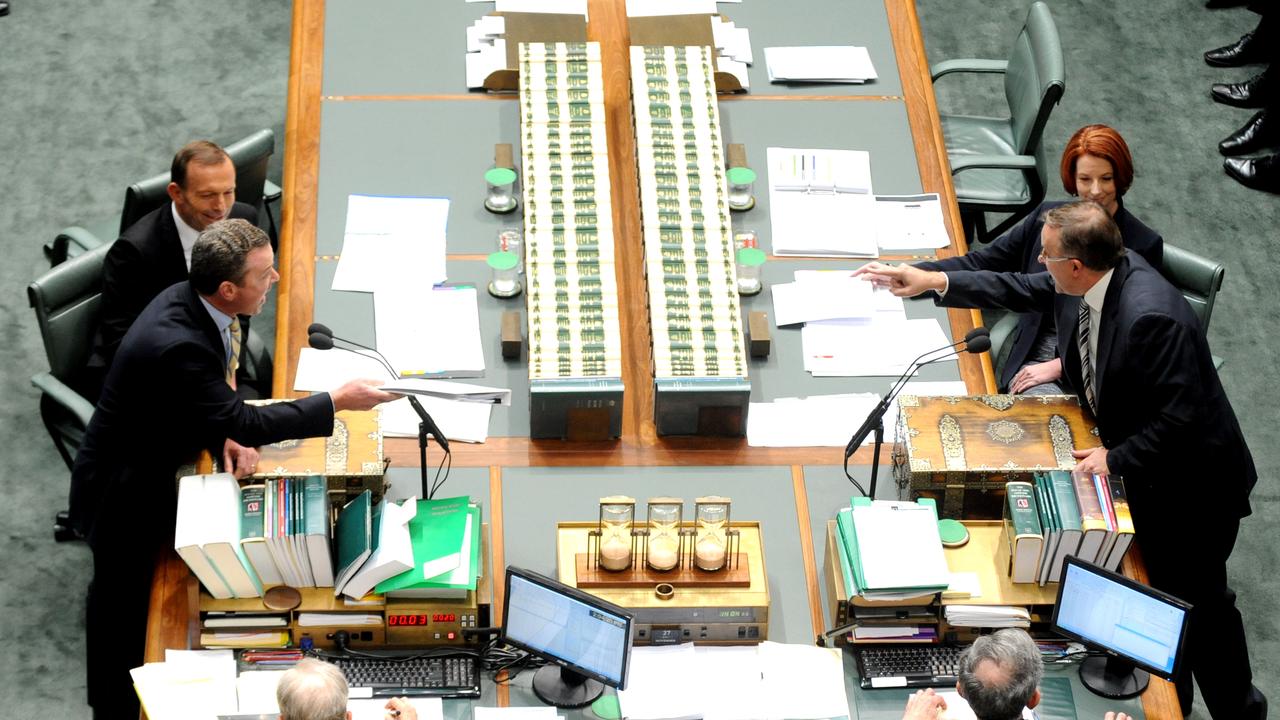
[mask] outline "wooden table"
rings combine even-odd
[[[774,466],[788,476],[798,531],[797,561],[802,568],[811,630],[826,627],[814,533],[802,531],[833,517],[834,509],[821,504],[811,507],[809,487],[834,475],[832,468],[813,468],[839,464],[838,450],[831,448],[753,448],[740,438],[658,437],[653,423],[653,388],[649,357],[649,321],[644,295],[638,190],[629,85],[629,35],[623,0],[589,0],[588,38],[601,44],[604,80],[622,334],[626,355],[623,378],[626,389],[621,436],[617,441],[596,443],[532,440],[526,437],[492,437],[481,445],[453,444],[453,465],[487,469],[492,568],[505,568],[503,468],[652,466]],[[316,295],[317,240],[321,168],[321,117],[326,105],[342,103],[508,103],[515,99],[458,91],[326,93],[325,0],[295,0],[285,144],[283,221],[281,226],[275,397],[289,397],[299,349],[305,346]],[[896,78],[863,87],[799,92],[759,83],[745,96],[722,97],[722,110],[738,103],[891,103],[904,105],[922,191],[942,194],[944,217],[953,245],[937,253],[943,258],[966,250],[917,15],[912,0],[883,0]],[[147,644],[147,661],[162,660],[164,649],[192,647],[197,584],[177,555],[170,552],[158,565],[151,600]],[[989,356],[962,355],[958,372],[972,393],[996,391]],[[1148,718],[1180,718],[1173,685],[1154,679],[1142,702]],[[393,467],[417,468],[416,440],[387,439],[386,445]],[[982,322],[978,311],[949,311],[950,335],[958,337]],[[766,27],[751,27],[757,69],[763,67]],[[1131,553],[1125,568],[1132,577],[1144,578],[1138,555]],[[871,450],[863,447],[853,459],[865,476]],[[332,1],[331,13],[357,13],[349,2]],[[477,261],[483,254],[450,254],[450,261]],[[726,4],[720,8],[729,17],[750,9]],[[495,617],[501,613],[501,584],[496,582]],[[451,6],[441,11],[455,17],[464,11]],[[462,25],[446,30],[462,37]],[[804,637],[777,638],[802,643]],[[509,701],[502,685],[500,703]],[[461,6],[463,0],[439,0]]]

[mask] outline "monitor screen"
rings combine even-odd
[[[508,642],[612,687],[625,688],[631,643],[632,614],[627,610],[536,573],[509,566],[507,573],[503,624],[505,638]]]
[[[1069,556],[1063,572],[1053,619],[1054,630],[1111,652],[1156,675],[1169,678],[1175,673],[1189,618],[1190,605],[1176,598],[1094,565]]]

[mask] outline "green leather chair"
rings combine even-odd
[[[1013,45],[1007,60],[979,59],[952,59],[931,66],[931,74],[935,84],[943,76],[956,73],[1002,73],[1009,117],[985,117],[940,113],[940,118],[957,196],[968,239],[987,243],[1017,223],[1043,201],[1050,168],[1044,152],[1042,136],[1052,109],[1059,101],[1065,89],[1064,61],[1059,36],[1048,7],[1044,2],[1032,3],[1024,24]],[[1010,216],[988,231],[985,213],[1006,213]]]
[[[268,220],[267,230],[274,249],[278,244],[278,233],[271,205],[280,201],[282,189],[266,177],[270,158],[274,152],[274,132],[269,129],[262,129],[241,140],[224,147],[236,168],[236,200],[253,206]],[[130,185],[126,190],[124,204],[119,221],[119,233],[122,233],[143,216],[169,200],[167,192],[170,176],[168,171]],[[45,255],[54,266],[103,242],[93,233],[69,233],[65,232],[45,246]]]
[[[1225,275],[1225,265],[1166,242],[1163,247],[1163,274],[1183,295],[1197,316],[1206,335],[1216,301],[1216,297],[1222,286]],[[1221,368],[1224,362],[1222,358],[1213,356],[1215,368]]]
[[[110,245],[100,245],[54,267],[28,286],[28,300],[35,312],[50,368],[32,377],[32,384],[41,391],[40,409],[43,422],[66,465],[70,469],[94,409],[92,402],[82,394],[83,373],[91,351],[94,333],[100,314],[103,266]],[[55,539],[60,541],[76,538],[63,511],[55,519]]]

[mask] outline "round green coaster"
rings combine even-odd
[[[756,173],[748,167],[740,166],[728,169],[727,174],[727,178],[730,183],[737,185],[743,185],[753,183],[756,179]]]
[[[757,248],[740,248],[736,254],[736,259],[738,264],[749,267],[754,267],[762,265],[766,259],[766,254],[761,250]]]
[[[494,167],[486,171],[484,175],[485,180],[490,184],[497,186],[513,183],[516,179],[516,174],[514,170],[510,168],[500,167]]]
[[[507,251],[498,251],[490,254],[487,258],[487,263],[493,270],[504,271],[514,269],[519,262],[519,258],[515,253]]]
[[[938,522],[939,533],[943,547],[960,547],[966,544],[969,539],[969,534],[967,528],[961,523],[953,519],[943,519]]]
[[[599,696],[597,700],[592,703],[591,708],[595,715],[603,720],[619,720],[621,717],[619,703],[616,694],[610,693]]]

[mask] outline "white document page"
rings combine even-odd
[[[800,81],[859,83],[878,78],[866,47],[844,46],[805,46],[801,47],[770,47],[763,49],[771,81]]]
[[[632,648],[627,688],[617,692],[621,713],[627,720],[680,720],[703,717],[706,705],[703,685],[697,682],[699,667],[696,651],[691,643],[681,645],[661,646],[637,646]]]
[[[325,351],[308,347],[300,350],[293,387],[295,391],[316,392],[325,392],[333,390],[350,380],[359,379],[376,379],[388,382],[395,380],[378,360],[352,351],[336,347]]]
[[[487,437],[492,404],[445,399],[428,396],[419,396],[419,402],[449,440],[474,443],[484,443]],[[416,438],[418,433],[419,417],[405,398],[382,405],[381,427],[384,437],[409,437]]]
[[[626,0],[627,17],[638,17],[701,14],[715,15],[718,11],[715,0]]]
[[[242,671],[237,678],[238,712],[242,714],[279,714],[279,709],[276,694],[278,683],[285,670],[275,671]]]
[[[875,318],[871,323],[835,321],[806,324],[802,331],[802,340],[805,368],[816,376],[897,376],[906,371],[914,359],[923,353],[948,345],[949,341],[939,323],[932,318],[903,320]],[[941,362],[954,362],[953,358]]]
[[[467,87],[473,89],[483,87],[486,79],[494,72],[505,69],[506,65],[506,42],[504,38],[497,38],[492,45],[482,46],[478,52],[465,53],[465,76]]]
[[[880,396],[873,393],[817,396],[802,398],[780,398],[772,402],[749,404],[747,438],[749,446],[778,447],[797,447],[814,446],[843,447],[880,400]]]
[[[343,248],[331,287],[335,290],[356,291],[370,291],[401,280],[435,284],[445,280],[445,240],[450,200],[443,198],[398,197],[362,195],[349,195]]]
[[[817,320],[859,318],[870,320],[875,312],[872,284],[859,279],[847,275],[816,279],[811,276],[804,281],[776,284],[770,286],[773,303],[775,324],[780,327]]]
[[[349,699],[348,704],[348,709],[351,713],[352,720],[383,720],[386,716],[386,706],[389,698],[375,698],[371,699]],[[419,720],[443,720],[442,700],[438,698],[426,697],[415,697],[407,699],[417,712]]]
[[[869,152],[849,150],[803,149],[772,147],[767,149],[767,161],[773,253],[782,256],[815,256],[878,257],[877,252]]]
[[[768,705],[766,710],[768,717],[777,719],[788,718],[797,720],[841,717],[849,714],[849,705],[845,690],[843,663],[840,650],[831,648],[821,648],[809,645],[785,644],[766,641],[757,646]]]
[[[480,403],[510,405],[511,390],[458,382],[423,378],[403,378],[383,387],[389,392],[438,397]]]
[[[903,589],[930,586],[947,587],[950,577],[937,527],[937,517],[931,509],[912,503],[876,501],[869,506],[856,506],[852,508],[854,525],[864,576],[869,589]]]
[[[767,688],[763,682],[759,645],[749,646],[700,646],[695,648],[698,664],[697,682],[705,689],[703,708],[704,720],[739,720],[743,718],[760,717],[760,713],[768,706]]]
[[[890,196],[882,195],[876,197],[875,209],[878,245],[881,251],[910,250],[924,248],[942,248],[950,245],[950,239],[946,231],[939,194],[930,193],[921,195]]]
[[[471,286],[433,288],[424,283],[381,288],[374,294],[376,347],[388,360],[392,367],[403,375],[425,375],[463,377],[476,377],[483,374],[485,366],[479,323],[477,291]]]
[[[842,193],[865,194],[872,194],[872,184],[869,152],[860,150],[824,149],[807,149],[768,147],[767,154],[770,188],[784,190],[838,191]]]

